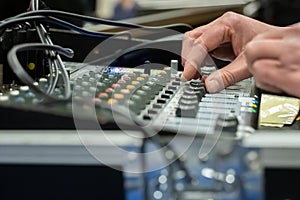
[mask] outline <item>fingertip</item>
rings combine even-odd
[[[206,88],[209,93],[215,93],[219,92],[225,88],[225,86],[220,73],[219,72],[215,72],[217,73],[214,73],[210,75],[206,78],[205,83]]]
[[[183,72],[180,78],[181,78],[181,82],[186,82],[191,79],[188,79],[188,73],[185,72],[187,71],[183,71]]]
[[[181,81],[184,82],[188,81],[192,79],[197,78],[199,77],[199,73],[196,68],[192,65],[190,63],[186,62],[184,68],[184,70],[181,76]]]
[[[206,88],[209,93],[216,93],[222,90],[218,81],[214,80],[209,80],[211,81],[206,81],[205,84]]]

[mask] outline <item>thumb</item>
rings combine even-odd
[[[247,67],[245,56],[242,52],[235,60],[228,65],[214,72],[206,78],[205,82],[206,88],[209,93],[215,93],[220,91],[231,85],[232,85],[244,79],[248,78],[252,76]]]

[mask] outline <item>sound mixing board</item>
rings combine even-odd
[[[248,78],[215,94],[207,93],[204,83],[197,79],[186,82],[181,81],[182,69],[179,56],[182,40],[182,34],[153,41],[135,40],[115,38],[111,46],[130,43],[138,46],[145,42],[146,46],[140,50],[128,52],[108,65],[98,64],[81,61],[63,61],[68,77],[60,76],[63,70],[58,68],[53,71],[44,60],[45,55],[32,52],[18,55],[34,83],[30,85],[23,84],[9,68],[6,61],[0,68],[0,82],[1,86],[0,97],[0,168],[10,169],[8,174],[15,174],[14,170],[28,174],[26,170],[46,169],[45,174],[58,170],[57,179],[65,176],[67,169],[78,169],[78,173],[83,175],[88,170],[95,169],[101,180],[114,177],[118,186],[117,191],[122,192],[117,198],[129,200],[133,199],[186,200],[212,199],[221,200],[274,200],[279,194],[272,191],[273,182],[272,177],[283,178],[273,172],[275,167],[278,172],[286,171],[292,166],[297,169],[300,165],[295,158],[288,159],[291,152],[294,157],[299,156],[300,147],[292,142],[297,141],[297,131],[288,131],[291,137],[288,141],[282,134],[280,129],[262,130],[258,125],[261,96],[254,86],[254,79]],[[99,195],[109,199],[115,192],[113,187],[104,182],[100,185],[104,192],[91,194],[90,199]],[[201,75],[208,75],[221,66],[207,65],[200,69]],[[290,191],[284,187],[280,200],[289,197]],[[168,45],[177,52],[170,52],[159,49]],[[1,177],[11,180],[16,177],[8,177],[0,173]],[[66,180],[72,180],[73,174],[67,174]],[[102,57],[116,53],[114,49]],[[66,191],[75,197],[73,189]],[[300,173],[296,170],[292,173],[297,177]],[[15,31],[6,30],[6,34],[11,34]],[[31,35],[36,35],[36,30],[32,30]],[[52,177],[48,175],[47,180],[52,181]],[[101,52],[101,48],[91,52]],[[15,181],[10,181],[13,189]],[[2,183],[2,187],[11,187]],[[41,191],[50,191],[41,187]],[[292,199],[300,199],[292,195]],[[284,159],[277,157],[282,154]],[[143,158],[138,156],[145,153]],[[90,186],[98,185],[93,182]],[[90,180],[82,178],[84,182]],[[96,59],[100,56],[95,53]]]
[[[33,93],[28,86],[14,86],[6,90],[0,99],[2,108],[8,108],[17,109],[25,113],[32,112],[57,117],[57,122],[49,122],[49,118],[44,119],[49,123],[41,123],[39,128],[46,128],[51,129],[60,127],[59,121],[64,118],[70,120],[74,117],[88,121],[89,116],[88,111],[94,106],[98,122],[99,121],[102,128],[118,129],[113,114],[109,109],[114,106],[128,107],[128,113],[133,117],[148,124],[151,123],[152,127],[159,131],[174,132],[180,131],[181,133],[194,134],[206,134],[213,133],[216,125],[217,119],[220,115],[225,115],[225,119],[234,122],[233,126],[237,129],[238,124],[237,120],[240,116],[257,114],[258,102],[258,98],[255,98],[252,91],[253,87],[251,79],[245,80],[217,94],[209,94],[206,92],[205,85],[198,80],[194,80],[184,83],[180,81],[181,73],[168,66],[164,66],[160,69],[136,68],[128,68],[112,66],[106,67],[79,63],[65,62],[66,66],[70,74],[72,91],[72,98],[68,100],[63,99],[64,88],[62,84],[54,90],[54,96],[56,100],[45,101]],[[45,78],[41,78],[35,83],[41,90],[46,91],[48,86],[48,80]],[[244,125],[255,128],[255,122],[254,117],[246,117],[247,121],[240,122]],[[34,120],[24,117],[20,126],[28,126]],[[202,70],[211,71],[216,69],[215,67],[207,67]],[[65,128],[72,128],[71,125],[65,124]],[[76,127],[79,128],[90,128],[88,127]],[[15,122],[19,121],[14,119]]]
[[[140,144],[130,140],[121,132],[115,131],[123,128],[127,121],[119,121],[120,115],[139,122],[141,126],[146,126],[165,137],[160,139],[161,144],[168,143],[168,136],[180,135],[172,145],[177,153],[183,152],[183,168],[175,164],[174,168],[164,164],[164,154],[160,154],[154,159],[146,158],[145,178],[147,186],[140,187],[144,183],[139,176],[124,172],[126,199],[172,199],[175,193],[178,199],[191,199],[199,195],[206,199],[212,198],[237,200],[244,196],[240,193],[242,187],[235,181],[238,177],[239,170],[244,170],[237,158],[247,153],[240,147],[235,147],[235,142],[219,141],[216,145],[218,150],[209,152],[205,157],[199,155],[200,146],[205,145],[203,139],[206,135],[214,135],[218,131],[229,133],[232,138],[238,130],[249,133],[255,131],[259,100],[253,92],[253,86],[252,79],[247,79],[216,94],[207,93],[205,85],[198,80],[192,80],[188,82],[180,82],[181,73],[173,65],[179,61],[171,60],[169,66],[162,66],[158,69],[150,69],[145,67],[133,68],[114,66],[105,67],[83,63],[65,62],[71,80],[72,98],[68,100],[64,99],[64,85],[59,83],[53,94],[54,100],[44,101],[27,86],[20,86],[16,85],[6,89],[1,97],[1,109],[16,113],[7,126],[13,129],[17,126],[21,129],[53,129],[57,131],[48,131],[43,134],[32,133],[21,136],[19,132],[2,133],[3,145],[3,158],[0,162],[8,163],[6,153],[12,156],[9,162],[20,164],[20,156],[32,164],[45,163],[37,156],[27,156],[36,154],[34,149],[45,157],[51,165],[55,163],[59,166],[66,163],[71,166],[83,157],[82,148],[76,138],[76,134],[68,132],[61,132],[58,127],[65,129],[83,129],[94,129],[86,132],[79,137],[92,136],[95,140],[94,145],[99,143],[99,149],[105,149],[106,154],[102,152],[110,164],[113,160],[121,160],[128,157],[128,161],[118,163],[122,169],[132,171],[143,162],[137,158],[131,158],[132,150],[125,153],[110,155],[115,149],[110,143],[103,145],[106,137],[119,138],[125,138],[125,148],[139,150]],[[34,84],[44,91],[47,90],[49,79],[41,78]],[[155,143],[149,141],[146,145],[146,151],[150,152],[157,148]],[[10,148],[11,141],[4,138],[15,137],[14,147],[20,145],[20,151]],[[216,66],[209,66],[202,69],[202,73],[210,73],[216,70]],[[252,189],[247,190],[252,196],[261,198],[260,187],[258,192]],[[234,179],[230,181],[215,179],[212,174]],[[99,127],[109,134],[103,138],[97,131]],[[52,142],[57,137],[64,138],[61,144],[56,144]],[[55,156],[60,150],[65,157],[63,161]],[[9,121],[9,116],[1,115],[2,121]],[[100,126],[94,126],[93,122],[95,117]],[[186,181],[188,171],[192,180]],[[45,145],[38,145],[38,141],[44,141]],[[96,164],[89,160],[85,165]],[[254,173],[253,177],[259,179],[259,175]],[[23,143],[32,143],[29,148]],[[248,184],[250,178],[242,181]],[[115,111],[115,107],[119,109],[122,113]],[[66,151],[72,147],[72,152]],[[124,128],[131,129],[131,125]],[[17,137],[23,138],[20,142]]]

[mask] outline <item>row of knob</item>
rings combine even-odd
[[[186,117],[195,118],[198,112],[199,107],[199,103],[206,93],[205,84],[197,81],[192,81],[187,85],[185,86],[184,91],[182,95],[179,100],[178,105],[176,112],[176,116],[179,117]]]
[[[73,82],[73,98],[83,99],[90,98],[97,103],[106,103],[113,106],[115,104],[128,106],[131,111],[136,115],[144,114],[143,118],[147,120],[152,118],[153,115],[158,114],[159,110],[162,109],[169,99],[171,99],[180,84],[180,78],[178,77],[174,80],[171,81],[170,71],[167,67],[166,69],[157,74],[153,75],[145,74],[138,71],[130,73],[121,73],[117,74],[106,72],[100,75],[91,71],[87,74],[77,79]]]

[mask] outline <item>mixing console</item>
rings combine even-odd
[[[38,11],[39,0],[31,1],[30,7],[32,11],[1,21],[0,40],[0,175],[2,193],[0,199],[82,199],[114,199],[131,200],[136,199],[153,200],[265,200],[300,199],[298,188],[293,183],[300,178],[299,117],[296,124],[279,128],[271,128],[258,125],[260,105],[264,112],[264,91],[256,89],[252,78],[241,81],[215,94],[208,93],[204,83],[198,79],[182,82],[181,78],[183,67],[179,63],[192,57],[182,58],[184,33],[192,29],[190,25],[176,24],[159,27],[147,27],[134,24],[104,20],[58,11],[44,10]],[[115,33],[91,32],[63,20],[67,19],[119,27],[125,30]],[[198,72],[204,77],[229,63],[206,55]],[[191,45],[194,53],[204,52],[199,45]],[[277,107],[268,110],[279,112]]]
[[[0,104],[2,108],[14,108],[21,111],[42,113],[46,115],[53,115],[68,119],[72,119],[74,114],[79,118],[88,120],[90,116],[88,111],[94,108],[98,119],[101,125],[105,125],[110,124],[109,128],[118,129],[114,121],[114,117],[109,110],[112,106],[122,106],[129,109],[131,116],[147,124],[151,123],[152,127],[159,131],[176,132],[180,129],[180,132],[189,134],[202,133],[213,133],[217,120],[220,115],[224,115],[226,120],[232,121],[231,126],[237,127],[237,120],[239,116],[246,114],[252,114],[257,112],[258,103],[251,93],[252,85],[252,79],[245,80],[217,94],[209,94],[206,92],[205,85],[198,80],[194,80],[184,83],[180,81],[181,73],[176,71],[174,65],[177,62],[172,61],[173,68],[166,66],[159,69],[137,68],[105,67],[80,63],[65,62],[70,75],[72,94],[72,99],[68,100],[64,100],[64,85],[59,80],[50,100],[44,99],[36,94],[27,86],[13,86],[7,87],[0,99]],[[41,78],[34,84],[42,90],[46,92],[49,86],[47,78]],[[215,70],[215,67],[203,67],[202,72],[207,74]],[[39,127],[42,128],[52,128],[60,123],[46,123],[48,127]],[[253,124],[250,117],[250,121],[244,122],[247,126]]]

